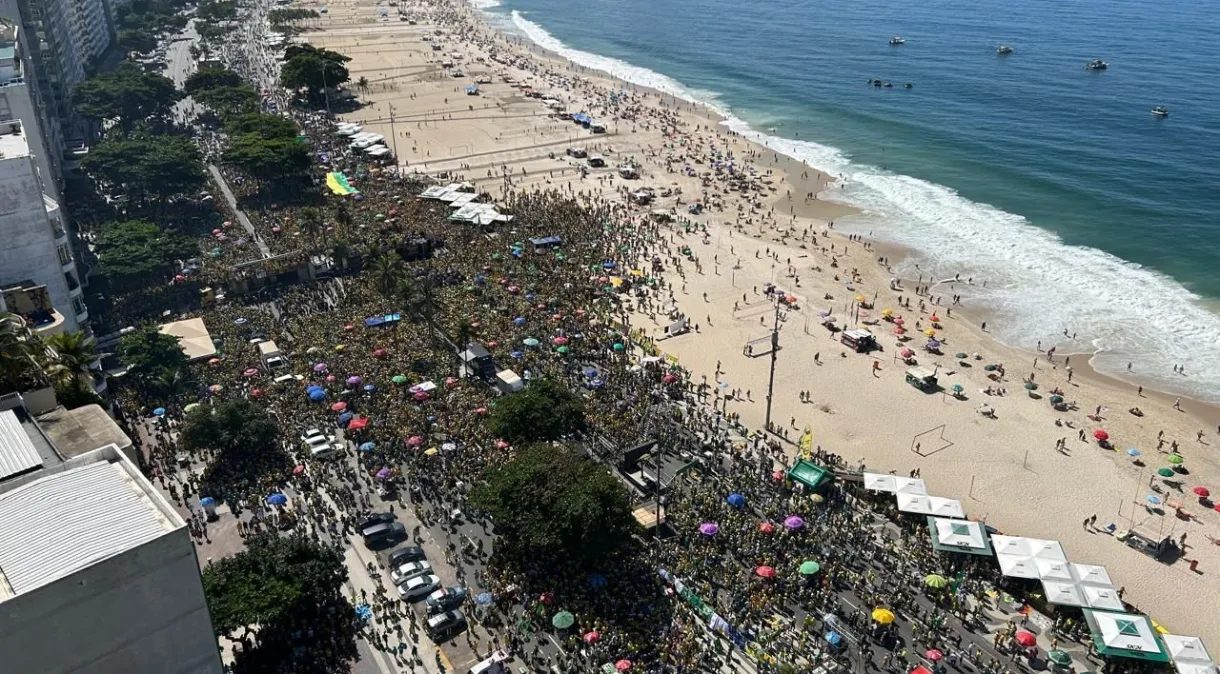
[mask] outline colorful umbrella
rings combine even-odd
[[[784,526],[790,530],[794,530],[802,528],[805,523],[803,519],[796,515],[791,515],[784,520]]]
[[[719,531],[719,525],[713,522],[705,522],[700,525],[698,529],[700,533],[705,536],[715,536]]]
[[[925,656],[929,661],[936,662],[944,658],[944,653],[937,649],[930,649],[925,652]]]
[[[770,566],[763,565],[756,568],[754,573],[759,577],[767,579],[771,579],[776,576],[776,572],[774,568]]]
[[[1050,650],[1047,655],[1048,660],[1057,665],[1068,667],[1072,661],[1070,655],[1064,651],[1060,650]]]
[[[1102,429],[1094,430],[1093,436],[1096,440],[1100,441],[1104,441],[1108,440],[1110,436],[1109,436],[1108,432]]]
[[[620,659],[614,665],[616,670],[620,672],[625,672],[631,669],[633,665],[631,661],[626,659]]]
[[[1173,465],[1181,465],[1184,461],[1184,457],[1179,454],[1175,453],[1170,455],[1166,458],[1167,462]]]
[[[1014,636],[1015,641],[1023,647],[1030,647],[1036,644],[1036,636],[1031,632],[1027,630],[1018,630]]]
[[[553,616],[552,623],[553,626],[558,629],[568,629],[574,624],[575,620],[574,615],[567,611],[560,611]]]
[[[739,493],[733,493],[728,496],[726,500],[729,505],[735,508],[740,508],[744,506],[746,502],[745,496]]]
[[[1202,486],[1197,486],[1192,489],[1192,491],[1194,494],[1202,498],[1206,498],[1210,496],[1210,491],[1206,487]]]
[[[871,612],[871,616],[874,621],[884,625],[893,623],[896,618],[895,614],[887,608],[877,607]]]
[[[937,574],[932,574],[924,577],[924,581],[925,585],[930,588],[939,589],[946,587],[949,583],[949,579]]]
[[[1157,474],[1163,477],[1173,477],[1175,474],[1171,468],[1164,467],[1157,470]]]
[[[810,560],[802,562],[799,568],[799,571],[802,575],[809,576],[817,574],[820,570],[820,565],[815,561]]]

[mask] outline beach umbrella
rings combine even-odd
[[[502,439],[498,439],[495,443],[495,447],[498,449],[505,449],[509,447],[510,443]]]
[[[955,394],[959,394],[964,391],[964,387],[960,384],[953,384],[951,389]]]
[[[1036,644],[1036,636],[1030,631],[1022,629],[1017,631],[1014,636],[1015,641],[1020,645],[1024,647],[1030,647]]]
[[[949,583],[948,579],[938,574],[931,574],[924,577],[924,584],[928,587],[935,589],[941,589],[947,586]]]
[[[424,440],[423,436],[415,435],[408,438],[407,443],[408,446],[415,447],[422,446]]]
[[[429,394],[423,391],[420,391],[413,394],[413,399],[418,402],[426,401],[429,397]]]
[[[1197,486],[1192,489],[1193,493],[1201,498],[1206,498],[1210,496],[1210,491],[1206,487],[1202,486]]]
[[[255,368],[248,368],[243,371],[243,376],[248,378],[257,375],[259,371]]]
[[[1064,402],[1063,396],[1055,394],[1049,397],[1049,401],[1052,405],[1056,405]]]
[[[266,499],[266,503],[277,506],[281,506],[286,504],[288,499],[283,493],[276,493],[269,495]]]
[[[549,591],[539,594],[539,601],[545,605],[551,605],[554,601],[554,593]]]
[[[1070,656],[1066,651],[1055,649],[1057,650],[1052,650],[1047,653],[1047,659],[1057,665],[1066,667],[1070,665],[1072,661]]]
[[[406,384],[408,380],[406,376],[401,374],[392,376],[391,382],[397,385],[402,385]]]
[[[1033,391],[1038,389],[1038,383],[1031,381],[1029,381],[1024,383],[1024,388],[1029,391]]]
[[[932,337],[935,335],[935,331],[931,328],[923,329],[923,333],[925,336]]]
[[[211,507],[216,505],[216,501],[213,497],[205,496],[200,499],[200,505],[203,507]]]
[[[557,349],[557,353],[561,354],[565,354],[569,353],[570,349],[568,346],[559,346]]]
[[[700,525],[698,529],[700,533],[705,536],[715,536],[719,531],[719,525],[713,522],[705,522]]]
[[[1110,436],[1106,430],[1099,429],[1093,432],[1093,436],[1096,440],[1100,441],[1104,441],[1108,440]]]
[[[990,372],[990,371],[994,371],[999,367],[995,364],[986,364],[983,368],[984,370]]]
[[[292,472],[294,476],[299,476],[305,472],[305,468],[304,464],[298,464],[293,468]]]
[[[746,502],[745,496],[739,493],[731,493],[726,500],[728,504],[735,508],[742,508]]]
[[[804,520],[800,517],[796,515],[791,515],[784,520],[784,526],[790,530],[794,530],[802,528],[804,525]]]
[[[1142,452],[1138,449],[1133,447],[1126,450],[1127,455],[1131,457],[1137,457],[1141,456]]]
[[[625,348],[624,344],[620,342],[615,342],[612,347],[614,351],[623,351]]]
[[[191,403],[184,406],[183,410],[188,413],[200,407],[200,403],[196,402],[195,403]],[[254,389],[257,390],[259,389]]]
[[[1169,455],[1166,460],[1172,465],[1181,465],[1184,461],[1184,457],[1179,454],[1175,453]]]
[[[568,338],[564,336],[557,336],[552,339],[552,343],[557,346],[562,346],[568,343]]]
[[[930,350],[938,350],[941,346],[941,342],[935,339],[929,339],[925,347]]]
[[[347,403],[343,401],[339,401],[331,405],[331,410],[335,412],[341,412],[345,411],[347,407]]]
[[[347,429],[355,431],[361,430],[367,427],[370,422],[367,417],[355,417],[350,422]]]
[[[770,566],[763,565],[756,567],[755,574],[760,577],[766,579],[771,579],[776,576],[776,572],[774,568]]]
[[[350,412],[344,412],[338,417],[337,422],[341,426],[346,424],[351,421],[354,415]]]
[[[308,395],[311,400],[316,402],[324,400],[327,397],[324,391],[320,389],[315,389],[310,391]]]
[[[207,361],[209,365],[215,366],[220,364],[221,363],[221,359],[216,357],[212,357],[214,358],[211,358]]]
[[[824,639],[832,646],[839,647],[842,643],[843,639],[842,635],[834,631],[829,631],[824,634]]]
[[[553,616],[552,621],[553,626],[558,629],[568,629],[574,624],[575,620],[574,615],[567,611],[560,611]]]
[[[631,661],[626,659],[620,659],[614,665],[616,670],[620,672],[625,672],[631,669],[633,665]]]
[[[382,359],[386,358],[390,353],[384,348],[379,348],[374,349],[372,354],[375,358]]]
[[[807,576],[816,575],[820,570],[820,566],[816,561],[808,560],[801,563],[799,570],[800,574]]]
[[[905,319],[901,316],[899,316],[894,318],[893,323],[898,326],[903,326],[905,322]]]
[[[1163,502],[1160,496],[1153,494],[1148,494],[1146,498],[1147,503],[1151,505],[1159,505]]]
[[[209,386],[208,391],[214,394],[220,393],[224,387],[218,384],[214,384]]]
[[[899,353],[902,358],[909,358],[914,355],[914,351],[908,347],[903,347]]]
[[[164,416],[166,413],[166,409],[163,407],[158,407],[153,410],[153,414],[158,417]]]
[[[356,386],[360,385],[363,381],[360,376],[352,375],[354,376],[349,376],[346,380],[346,384],[349,386]]]
[[[523,344],[528,347],[536,347],[541,343],[537,339],[532,337],[528,337],[523,340]]]
[[[763,522],[759,525],[758,529],[761,533],[768,534],[772,534],[775,530],[775,526],[770,522]]]
[[[515,318],[512,321],[515,326],[520,327],[524,326],[526,324],[526,320],[523,316],[519,316]]]
[[[871,613],[872,619],[879,624],[886,625],[893,623],[896,618],[895,614],[889,609],[881,607],[876,607]]]
[[[483,592],[477,595],[476,595],[474,599],[476,604],[482,606],[490,605],[494,600],[493,595],[489,592]]]
[[[955,354],[955,358],[960,359],[964,359],[968,358],[968,354],[964,352],[958,352]]]
[[[376,390],[376,386],[373,384],[366,384],[361,388],[365,392],[372,392]]]
[[[474,410],[475,414],[480,416],[484,416],[488,414],[488,408],[484,407],[479,407]]]
[[[1157,474],[1165,478],[1172,477],[1175,475],[1174,471],[1170,468],[1165,467],[1157,470]]]
[[[327,364],[324,362],[319,362],[313,366],[313,372],[318,373],[325,372],[327,369]]]
[[[929,661],[936,662],[944,658],[944,654],[942,651],[933,648],[926,651],[924,655]]]
[[[524,357],[524,352],[519,350],[515,350],[510,352],[509,356],[515,359],[520,359]]]
[[[1218,512],[1220,512],[1220,503],[1216,503],[1215,505],[1214,503],[1213,509],[1217,511]]]
[[[582,636],[582,640],[587,644],[591,645],[596,643],[600,638],[600,634],[596,631],[591,631],[586,633]]]
[[[605,576],[599,573],[593,572],[595,573],[589,573],[586,578],[589,585],[595,589],[604,587],[608,582]]]
[[[376,478],[383,481],[389,478],[392,474],[392,470],[388,467],[384,467],[379,469],[375,475]]]

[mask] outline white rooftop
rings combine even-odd
[[[132,472],[127,462],[102,459],[48,474],[0,493],[0,600],[31,591],[153,540],[182,526],[165,514],[136,481],[138,476]]]
[[[43,461],[41,456],[28,436],[16,414],[13,410],[6,410],[0,413],[0,480],[22,473],[42,465]]]
[[[0,121],[0,160],[24,157],[30,154],[27,140],[19,119],[18,120]],[[16,124],[16,133],[11,133],[10,128]]]

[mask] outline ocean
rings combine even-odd
[[[581,64],[721,110],[732,128],[847,181],[834,197],[864,209],[864,214],[836,223],[836,228],[873,235],[914,249],[903,275],[974,278],[975,285],[959,291],[970,304],[988,306],[989,328],[1002,342],[1021,347],[1057,345],[1060,353],[1090,353],[1097,370],[1170,391],[1220,403],[1220,108],[1220,89],[1207,77],[1220,69],[1220,54],[1203,48],[1220,29],[1220,19],[1208,3],[1179,0],[1151,3],[1129,0],[1064,2],[987,0],[899,3],[876,0],[731,2],[727,0],[475,0],[493,23]],[[1083,65],[1097,57],[1109,63],[1107,71],[1088,71]],[[1169,107],[1168,118],[1150,114],[1157,104]],[[893,88],[869,86],[873,78],[891,81]],[[1000,43],[1013,47],[1012,55],[998,55]],[[906,39],[901,47],[888,44],[895,34]],[[1173,374],[1174,364],[1184,364],[1186,375]]]

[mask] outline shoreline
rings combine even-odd
[[[928,353],[913,343],[920,366],[938,366],[945,387],[961,382],[963,397],[920,393],[903,382],[896,339],[878,313],[900,294],[912,301],[912,309],[899,311],[917,328],[942,306],[916,307],[926,297],[888,290],[889,273],[877,263],[880,256],[895,264],[913,251],[830,230],[826,222],[843,216],[843,207],[826,200],[787,200],[785,193],[823,175],[796,160],[752,142],[715,121],[695,104],[673,106],[672,96],[632,83],[625,102],[610,105],[605,92],[620,89],[622,80],[597,75],[524,39],[506,36],[487,25],[478,10],[462,5],[457,12],[440,16],[442,39],[472,72],[466,79],[451,79],[421,37],[434,26],[422,19],[419,26],[358,21],[303,37],[352,56],[353,80],[366,73],[374,83],[365,107],[345,117],[393,137],[407,170],[449,171],[495,196],[509,191],[560,190],[585,203],[617,203],[637,187],[681,186],[682,194],[622,210],[622,217],[643,219],[659,208],[675,216],[656,244],[677,309],[702,330],[659,343],[698,379],[724,381],[725,407],[753,428],[761,428],[768,359],[748,357],[740,345],[768,333],[770,308],[758,291],[769,279],[800,298],[785,324],[775,398],[776,425],[797,435],[809,426],[819,447],[883,471],[926,467],[930,492],[961,498],[970,512],[1009,532],[1061,540],[1075,561],[1112,564],[1117,580],[1129,586],[1129,599],[1171,626],[1212,634],[1199,615],[1175,615],[1173,594],[1158,591],[1162,580],[1194,578],[1181,563],[1166,567],[1080,533],[1079,522],[1095,513],[1114,521],[1144,517],[1124,504],[1147,476],[1116,452],[1100,451],[1091,441],[1074,438],[1104,425],[1120,448],[1139,445],[1151,460],[1157,429],[1184,445],[1195,480],[1220,485],[1220,462],[1193,442],[1195,429],[1206,429],[1209,446],[1220,409],[1183,399],[1189,414],[1173,411],[1171,394],[1138,398],[1130,385],[1094,373],[1078,355],[1070,384],[1064,370],[979,330],[984,309],[958,307],[942,321],[946,355]],[[823,306],[840,316],[855,294],[877,294],[877,307],[866,316],[883,350],[869,355],[852,354],[812,319]],[[593,136],[537,112],[541,104],[502,84],[499,71],[584,104],[594,117],[615,119],[613,132]],[[573,143],[607,154],[610,164],[638,158],[642,178],[625,182],[606,170],[583,177],[577,163],[561,155]],[[702,175],[718,155],[755,167],[749,192],[729,187],[726,180]],[[1046,390],[1061,386],[1080,408],[1059,414],[1021,389],[1028,372]],[[960,350],[1006,366],[1011,375],[998,383],[949,356]],[[654,307],[635,305],[633,324],[655,335],[668,319]],[[1196,545],[1220,520],[1196,509],[1189,527]],[[483,94],[467,99],[460,91],[478,71],[496,76]],[[531,62],[508,66],[480,58],[515,47]],[[400,112],[425,110],[391,130],[384,120],[393,104]],[[1190,550],[1208,571],[1220,566],[1220,551]],[[1193,595],[1220,603],[1220,589],[1203,583]],[[687,198],[709,204],[700,216],[686,214]],[[980,402],[997,408],[995,421],[975,414]],[[1097,405],[1109,409],[1098,423],[1085,418]],[[1061,436],[1072,440],[1068,452],[1049,449]],[[981,391],[988,386],[1010,389],[1008,395],[991,397]],[[476,24],[450,35],[458,17]],[[1136,404],[1147,412],[1143,419],[1124,412]],[[355,5],[332,6],[332,16]],[[393,52],[377,48],[392,39]]]

